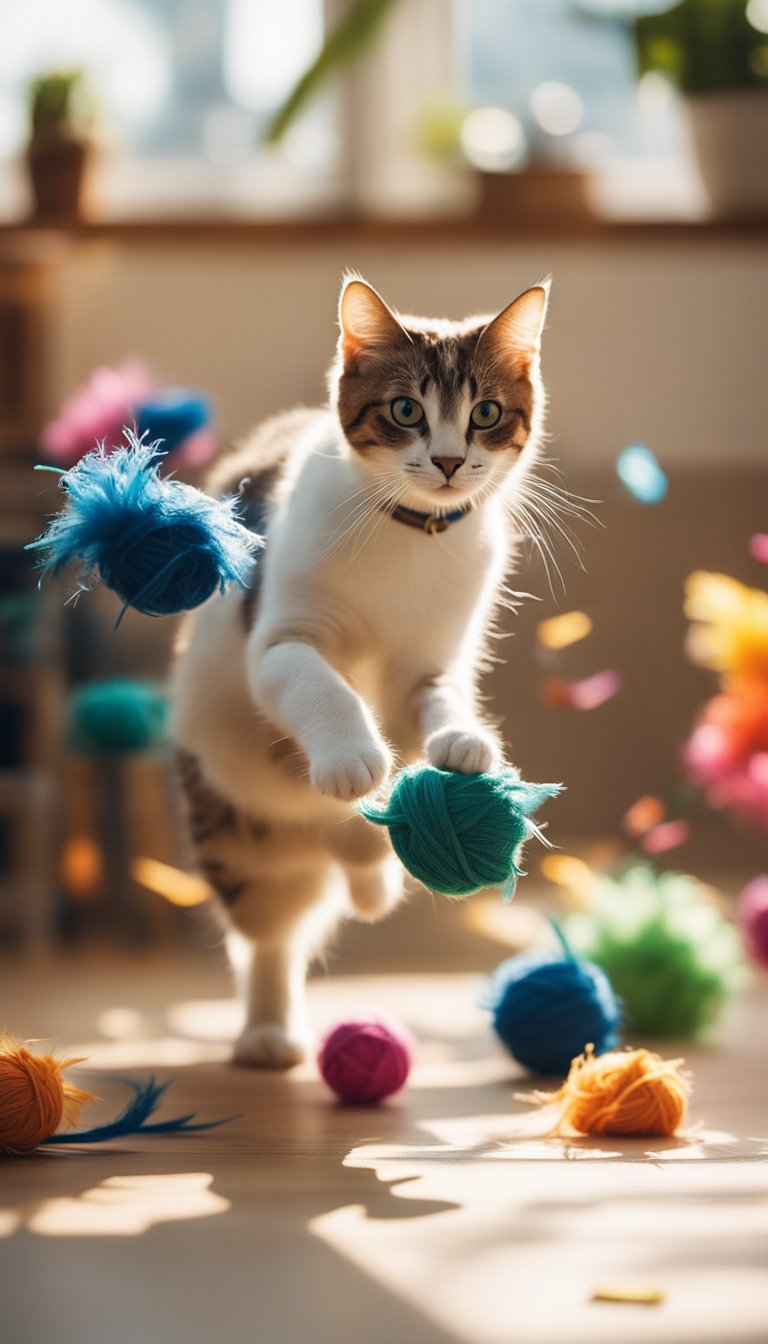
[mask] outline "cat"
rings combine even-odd
[[[520,541],[508,515],[540,450],[544,402],[539,348],[549,295],[548,280],[528,289],[495,317],[473,317],[460,322],[402,317],[359,275],[344,281],[339,304],[340,335],[327,408],[291,410],[268,421],[214,469],[207,486],[212,494],[239,491],[248,524],[267,537],[250,588],[215,597],[187,620],[173,675],[173,729],[191,836],[200,869],[216,894],[244,1004],[244,1025],[233,1054],[240,1064],[286,1069],[305,1058],[309,1039],[304,986],[307,963],[346,913],[373,922],[391,911],[403,896],[403,873],[382,832],[356,814],[354,800],[385,786],[394,768],[419,760],[466,773],[494,770],[504,759],[498,733],[480,712],[477,686],[504,583]]]

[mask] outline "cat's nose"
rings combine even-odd
[[[464,457],[457,457],[442,456],[431,458],[432,463],[442,470],[447,480],[449,480],[463,462]]]

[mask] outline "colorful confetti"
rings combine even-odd
[[[768,564],[768,533],[759,533],[753,535],[750,540],[749,547],[750,555],[757,561]]]
[[[548,854],[541,860],[541,871],[545,878],[551,882],[566,889],[579,905],[588,906],[592,899],[597,879],[596,874],[586,862],[578,857],[562,854]]]
[[[661,823],[650,830],[640,841],[640,846],[646,854],[653,856],[660,855],[678,847],[688,841],[691,833],[690,825],[682,820],[675,820]]]
[[[558,708],[574,708],[580,710],[591,710],[597,708],[615,696],[621,687],[621,678],[614,669],[606,669],[582,680],[573,682],[552,678],[542,683],[541,694],[546,704]]]
[[[180,907],[193,907],[209,899],[211,893],[208,884],[201,878],[187,873],[172,866],[148,857],[138,857],[131,863],[131,874],[135,881],[162,896],[171,904]]]
[[[660,799],[650,795],[644,795],[636,800],[626,812],[623,818],[623,828],[631,836],[638,837],[658,826],[665,818],[665,808]]]
[[[643,1305],[659,1305],[665,1301],[665,1294],[663,1290],[654,1287],[646,1286],[615,1285],[595,1288],[591,1295],[591,1301],[599,1302],[625,1303]]]
[[[617,474],[625,487],[633,497],[643,504],[652,505],[659,503],[668,492],[668,479],[654,455],[646,446],[637,444],[627,447],[619,455],[616,465]]]
[[[537,628],[537,639],[544,648],[551,650],[561,650],[587,637],[591,632],[593,627],[591,619],[586,613],[579,611],[573,611],[541,621]]]
[[[90,899],[99,893],[104,881],[104,859],[100,849],[93,839],[85,835],[75,835],[66,842],[61,855],[59,867],[60,878],[69,895],[84,900]]]

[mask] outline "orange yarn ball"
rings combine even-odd
[[[92,1100],[91,1095],[64,1082],[61,1071],[80,1060],[72,1059],[59,1062],[49,1055],[36,1056],[8,1036],[0,1037],[0,1152],[9,1155],[26,1155],[32,1152],[58,1129],[63,1119],[70,1123],[75,1120],[81,1103]]]
[[[657,1055],[644,1049],[609,1052],[596,1057],[589,1046],[586,1053],[573,1060],[567,1079],[556,1094],[534,1094],[539,1104],[556,1104],[561,1112],[557,1128],[566,1125],[585,1135],[668,1136],[674,1135],[685,1117],[691,1083],[678,1067],[683,1061],[666,1061]]]

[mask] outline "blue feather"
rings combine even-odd
[[[56,575],[73,560],[81,562],[80,590],[86,589],[93,576],[120,595],[124,603],[150,615],[166,615],[195,607],[231,582],[247,587],[256,551],[264,543],[241,523],[237,498],[216,500],[178,479],[159,479],[158,443],[146,443],[127,428],[124,433],[128,446],[108,452],[103,443],[60,478],[68,499],[65,508],[51,521],[45,533],[26,548],[41,551],[43,571]]]
[[[171,1082],[157,1084],[153,1076],[143,1081],[127,1079],[126,1083],[134,1091],[134,1096],[112,1122],[83,1131],[53,1135],[42,1142],[49,1145],[72,1143],[89,1144],[134,1134],[152,1134],[205,1131],[225,1124],[240,1117],[235,1115],[216,1121],[192,1124],[194,1112],[162,1122],[146,1123],[156,1111]]]

